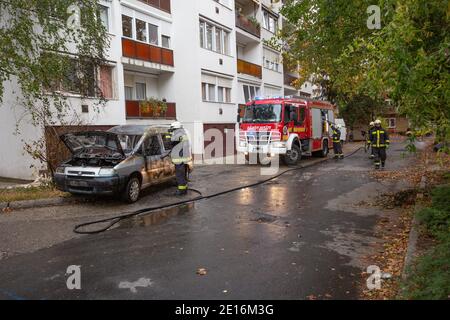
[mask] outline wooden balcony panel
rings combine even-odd
[[[262,67],[258,65],[239,59],[238,58],[237,65],[238,69],[238,73],[240,73],[250,75],[261,79],[262,77]]]
[[[124,57],[132,58],[150,62],[162,64],[174,67],[173,51],[169,49],[151,45],[144,43],[138,42],[131,39],[123,38],[122,41],[122,53]]]
[[[149,61],[150,59],[150,48],[147,44],[141,43],[136,43],[136,56],[135,54],[136,59],[144,60],[145,61]]]
[[[164,11],[171,13],[171,5],[170,0],[137,0],[139,1],[146,4]]]
[[[128,57],[135,58],[136,54],[136,42],[130,39],[127,39],[123,38],[122,41],[122,50],[123,56]]]
[[[162,51],[162,64],[172,66],[174,66],[173,51],[169,49],[162,48],[161,53]]]
[[[149,58],[150,62],[159,63],[161,64],[162,62],[162,57],[161,48],[153,46],[150,46],[150,56]]]
[[[126,101],[126,117],[140,117],[140,110],[139,101]]]
[[[165,114],[156,115],[151,112],[153,111],[146,112],[142,111],[140,105],[140,101],[130,100],[125,101],[126,109],[126,118],[132,118],[155,119],[165,119],[176,120],[176,103],[167,103],[167,109]]]

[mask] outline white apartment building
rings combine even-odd
[[[200,158],[210,137],[203,135],[206,130],[216,128],[233,139],[239,107],[256,96],[303,94],[310,97],[314,91],[309,83],[304,84],[300,91],[290,85],[297,75],[284,70],[281,53],[266,45],[265,41],[271,39],[282,25],[282,20],[278,12],[282,4],[280,0],[99,0],[102,7],[101,16],[110,36],[110,47],[107,55],[108,65],[92,72],[109,101],[99,110],[95,110],[96,97],[82,99],[68,88],[61,88],[70,98],[71,105],[84,122],[96,128],[105,128],[116,125],[129,124],[169,124],[176,119],[182,122],[191,133],[194,154]],[[37,172],[29,166],[39,164],[23,151],[23,141],[31,140],[45,133],[39,132],[26,121],[23,110],[16,102],[14,83],[6,83],[4,100],[1,106],[0,177],[31,179]],[[164,114],[155,114],[141,109],[139,101],[152,97],[166,101],[168,108]],[[20,135],[15,135],[16,124],[20,119]]]

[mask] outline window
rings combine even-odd
[[[201,21],[200,22],[199,28],[200,38],[200,46],[203,48],[205,48],[205,23]]]
[[[230,103],[231,103],[231,88],[225,88],[225,102]]]
[[[146,84],[144,83],[136,83],[136,100],[145,100],[146,98]]]
[[[199,27],[200,45],[201,47],[206,49],[215,51],[222,54],[229,54],[229,32],[217,26],[211,24],[204,21],[200,21]]]
[[[269,69],[273,71],[280,72],[280,54],[277,52],[264,48],[263,51],[264,56],[263,60],[263,64],[266,69]]]
[[[132,28],[133,23],[132,18],[124,15],[122,15],[122,32],[124,37],[133,38],[133,31],[132,33],[133,27]]]
[[[99,12],[98,14],[103,26],[104,26],[107,31],[111,31],[109,29],[109,8],[101,5],[99,5]]]
[[[216,101],[221,102],[230,103],[231,101],[231,88],[228,88],[219,86],[218,89],[218,100]]]
[[[152,25],[153,24],[149,24],[149,28],[150,42],[151,44],[158,45],[159,41],[158,40],[158,26]]]
[[[202,99],[203,101],[207,101],[207,88],[208,84],[206,83],[202,83]]]
[[[141,20],[137,19],[136,20],[136,39],[140,41],[147,42],[147,23]]]
[[[396,128],[396,118],[391,118],[387,119],[388,121],[388,128]]]
[[[125,86],[125,100],[133,100],[133,88],[128,86]]]
[[[206,48],[210,50],[212,50],[213,46],[212,40],[213,36],[212,37],[213,27],[211,25],[207,24],[206,27]]]
[[[170,37],[168,36],[162,35],[162,47],[169,48],[170,48]]]
[[[222,102],[226,101],[224,99],[224,88],[219,86],[218,89],[218,102]]]
[[[274,15],[269,12],[270,11],[263,10],[263,24],[265,29],[273,33],[274,33],[277,31],[278,25],[278,18]]]
[[[112,77],[112,68],[109,66],[100,66],[99,71],[99,84],[100,96],[107,99],[111,99],[113,98]]]
[[[257,95],[258,97],[260,93],[260,88],[258,87],[247,85],[243,85],[244,95],[245,101],[247,102],[254,99]]]
[[[222,30],[218,28],[215,28],[215,51],[222,53]]]
[[[147,156],[155,156],[160,155],[162,154],[161,145],[159,141],[159,139],[157,135],[153,135],[155,136],[150,136],[144,143],[144,155]]]
[[[216,86],[212,84],[208,84],[208,101],[216,101],[215,95],[216,87]]]

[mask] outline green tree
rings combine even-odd
[[[400,113],[404,114],[418,127],[433,126],[439,128],[440,138],[449,140],[450,126],[449,57],[449,2],[441,0],[380,0],[376,1],[320,0],[306,0],[298,1],[288,0],[281,12],[292,26],[280,35],[287,48],[287,58],[299,62],[302,68],[302,76],[326,74],[329,78],[337,99],[341,107],[355,99],[351,97],[366,96],[376,101],[382,101],[389,98]],[[381,12],[381,29],[368,29],[367,24],[368,14],[366,9],[371,5],[378,5]]]
[[[4,98],[6,84],[12,85],[12,92],[16,97],[16,105],[24,109],[23,120],[29,122],[40,129],[57,124],[62,125],[77,122],[75,118],[68,116],[76,114],[65,95],[60,87],[69,88],[82,97],[93,95],[92,90],[86,90],[92,87],[92,73],[95,68],[105,62],[105,51],[109,44],[106,30],[101,21],[97,1],[87,0],[0,0],[0,74],[0,103]],[[45,162],[45,142],[40,138],[35,141],[25,141],[25,150],[35,158]],[[99,104],[103,103],[101,90],[95,86],[95,94]],[[17,133],[20,134],[20,123],[17,123]]]

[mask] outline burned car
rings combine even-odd
[[[169,127],[156,126],[126,125],[114,127],[107,131],[97,131],[70,133],[62,135],[61,139],[72,153],[72,158],[64,162],[57,168],[54,177],[57,188],[63,191],[75,194],[97,195],[114,194],[120,194],[127,203],[137,202],[141,190],[152,185],[162,183],[175,178],[175,168],[170,159],[170,152],[171,144],[165,137]],[[189,165],[189,171],[192,171],[192,161]]]

